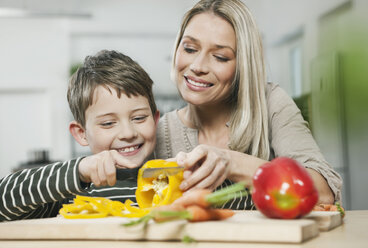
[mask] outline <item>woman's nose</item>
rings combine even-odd
[[[208,63],[208,59],[206,55],[199,53],[194,59],[190,65],[190,70],[197,74],[203,74],[208,73],[209,69]]]
[[[129,123],[130,124],[121,125],[119,128],[118,138],[121,140],[129,140],[134,138],[137,137],[138,133],[137,132],[133,125]]]

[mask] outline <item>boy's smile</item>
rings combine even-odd
[[[159,115],[158,111],[153,117],[149,103],[146,97],[140,95],[136,96],[132,95],[129,98],[123,91],[119,99],[115,89],[98,86],[95,90],[93,98],[93,103],[88,107],[86,111],[85,138],[91,150],[94,154],[107,150],[116,150],[123,156],[139,167],[152,152],[155,146],[156,132],[156,126]]]

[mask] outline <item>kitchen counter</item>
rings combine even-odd
[[[342,225],[335,228],[327,232],[320,232],[318,236],[312,239],[299,244],[271,243],[252,243],[216,242],[200,242],[189,244],[178,242],[139,241],[111,241],[97,240],[77,241],[73,240],[69,241],[61,240],[12,240],[8,241],[0,240],[0,247],[45,247],[49,248],[66,247],[81,247],[85,248],[102,247],[107,247],[111,248],[118,247],[130,248],[139,247],[158,247],[162,248],[175,246],[176,247],[209,247],[213,248],[220,247],[256,247],[254,248],[288,247],[292,248],[297,247],[319,247],[326,248],[330,247],[337,248],[344,248],[367,247],[368,241],[368,210],[363,210],[361,211],[347,211]],[[22,230],[18,230],[17,231],[22,232]]]

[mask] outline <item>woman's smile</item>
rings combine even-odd
[[[189,76],[184,76],[185,81],[188,88],[194,91],[202,91],[207,89],[208,88],[212,87],[214,84],[211,83],[201,79],[196,78]]]

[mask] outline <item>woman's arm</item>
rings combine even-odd
[[[252,175],[253,176],[258,167],[267,162],[267,161],[258,158],[250,155],[244,154],[238,152],[230,151],[232,159],[235,161],[234,166],[229,174],[228,178],[234,182],[243,181],[249,182],[251,186]],[[317,190],[319,195],[319,199],[318,203],[330,204],[334,204],[334,195],[332,191],[324,177],[319,173],[313,169],[307,168],[307,170],[312,179]],[[248,166],[244,166],[245,163]]]
[[[317,189],[319,197],[318,203],[331,204],[335,203],[334,202],[334,195],[332,191],[324,177],[319,173],[316,171],[312,169],[307,168],[307,170],[312,178],[312,179],[314,182],[315,186]]]
[[[308,170],[309,174],[311,175],[319,194],[319,203],[326,203],[330,204],[341,199],[341,195],[342,179],[325,160],[308,127],[308,123],[304,120],[298,108],[292,99],[288,96],[286,92],[276,85],[269,84],[268,105],[270,124],[270,141],[275,157],[285,156],[293,159],[297,161]]]
[[[184,166],[188,169],[184,174],[184,180],[181,186],[181,190],[190,190],[196,188],[207,188],[213,190],[223,182],[227,178],[234,182],[245,181],[248,185],[252,185],[252,178],[257,168],[268,161],[246,154],[234,151],[217,148],[206,145],[200,145],[189,153],[179,153],[176,158],[179,165]],[[319,194],[319,203],[332,204],[334,203],[334,195],[327,182],[323,176],[313,169],[307,169],[316,187]]]

